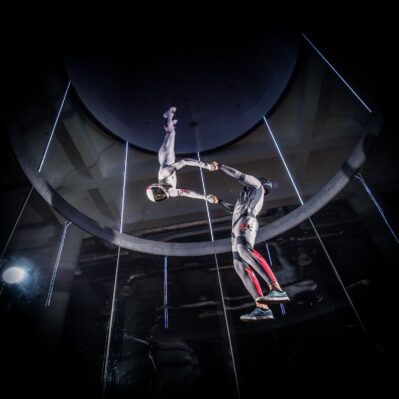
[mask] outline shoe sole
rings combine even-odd
[[[289,303],[290,301],[291,300],[287,297],[288,298],[281,298],[262,300],[257,301],[257,303],[262,304],[272,304],[285,303]]]
[[[244,319],[240,318],[241,321],[246,322],[253,322],[267,320],[272,320],[275,318],[273,317],[258,317],[260,318],[255,318],[251,319],[247,318]]]

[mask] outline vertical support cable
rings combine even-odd
[[[41,171],[48,151],[59,120],[65,101],[71,84],[71,80],[69,80],[60,106],[55,120],[53,126],[50,136],[44,151],[42,155],[38,170],[40,173]]]
[[[231,337],[229,325],[227,315],[222,284],[221,279],[220,272],[217,255],[214,254],[215,261],[218,279],[219,287],[221,295],[221,299],[225,321],[231,357],[233,370],[235,379],[236,387],[238,398],[240,397],[240,391],[236,366]],[[209,201],[205,200],[206,207],[208,220],[210,231],[211,239],[213,243],[214,241],[213,229],[210,215],[208,202]],[[207,195],[203,173],[201,166],[200,168],[200,172],[204,196]],[[198,161],[201,162],[200,154],[201,153],[197,152]]]
[[[11,231],[3,248],[0,259],[0,265],[3,260],[6,251],[12,238],[18,224],[20,220],[28,202],[32,194],[34,188],[32,185],[20,210],[11,230]]]
[[[46,307],[50,307],[54,286],[56,277],[61,257],[67,232],[68,228],[72,223],[73,222],[68,221],[64,221],[64,226],[63,231],[60,242],[56,259],[54,266],[47,297],[45,304]]]
[[[168,320],[168,277],[167,270],[168,262],[168,258],[166,255],[164,258],[164,328],[167,329],[169,325]]]
[[[114,319],[115,307],[117,285],[119,270],[120,257],[120,253],[121,247],[118,247],[116,266],[114,283],[113,288],[112,301],[110,317],[108,329],[108,333],[106,341],[106,351],[103,369],[103,396],[105,396],[105,392],[107,383],[108,375],[108,368],[110,348],[112,333]],[[123,230],[124,216],[125,196],[126,184],[127,164],[129,143],[126,141],[125,147],[125,151],[124,172],[122,194],[121,207],[121,211],[120,226],[119,231],[121,234]]]
[[[267,127],[275,146],[277,150],[281,160],[283,163],[287,173],[299,200],[302,206],[304,203],[295,183],[293,178],[278,145],[267,120],[266,117],[263,117],[265,123]]]
[[[70,79],[65,90],[63,98],[56,117],[47,143],[39,164],[38,171],[41,172],[49,147],[51,142],[63,108],[71,83]],[[32,185],[20,210],[5,244],[2,251],[0,258],[0,264],[3,259],[6,251],[11,240],[22,215],[31,196],[33,191],[33,187]]]
[[[379,204],[377,200],[374,196],[371,190],[368,186],[362,175],[358,173],[354,175],[360,182],[372,201],[379,212],[383,220],[397,244],[399,244],[399,240],[398,237],[388,221],[382,208]]]
[[[128,154],[129,144],[130,143],[126,142],[125,149],[125,154],[124,171],[123,186],[122,193],[121,212],[120,227],[119,232],[122,233],[123,229],[124,218],[125,202],[126,181],[127,173],[127,168]]]
[[[370,338],[368,333],[352,300],[334,264],[314,224],[311,218],[308,219],[313,229],[314,230],[323,250],[334,272],[338,281],[341,286],[348,301],[361,327],[367,338]],[[288,167],[278,145],[271,128],[265,116],[263,118],[272,139],[274,143],[282,161],[293,186],[300,202],[303,206],[304,203],[290,172]]]
[[[268,243],[266,242],[265,244],[268,256],[268,259],[271,267],[273,265],[272,260],[271,254],[270,252]],[[283,316],[287,315],[286,314],[286,312],[285,307],[283,303],[280,303],[280,309]]]
[[[344,84],[350,91],[358,100],[369,113],[372,113],[372,111],[368,106],[360,97],[355,91],[339,73],[334,67],[327,59],[317,48],[311,41],[303,32],[302,35],[304,38],[308,43],[316,52],[331,69]]]

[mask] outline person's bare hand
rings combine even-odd
[[[220,169],[220,164],[215,161],[212,162],[207,164],[207,169],[210,171],[216,171]]]
[[[214,166],[214,169],[212,170],[219,170],[220,168],[220,164],[218,162],[214,161],[210,163]]]
[[[210,194],[206,196],[207,201],[211,203],[216,204],[220,202],[220,200],[217,196]]]

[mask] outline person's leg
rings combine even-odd
[[[258,262],[261,266],[262,267],[261,276],[264,280],[268,282],[269,286],[271,285],[280,287],[274,274],[266,260],[264,259],[260,253],[253,248],[254,249],[250,249],[251,254],[256,258]]]
[[[244,233],[246,234],[236,238],[237,242],[237,249],[240,257],[254,269],[268,284],[270,291],[266,296],[257,299],[257,303],[265,304],[270,303],[282,303],[289,302],[289,298],[285,292],[283,291],[278,283],[276,278],[270,267],[262,256],[255,250],[253,248],[256,232],[247,229]]]
[[[280,291],[283,291],[269,265],[265,259],[264,259],[260,253],[253,248],[253,249],[250,250],[253,255],[257,258],[263,269],[266,274],[269,278],[270,279],[269,288],[274,289],[276,289]]]
[[[259,282],[255,274],[249,265],[245,264],[239,255],[237,249],[237,245],[234,238],[232,241],[233,264],[236,272],[242,281],[246,289],[250,294],[258,306],[259,306],[267,310],[267,306],[263,304],[259,304],[255,301],[260,297],[263,297],[263,293]]]
[[[245,287],[250,294],[253,298],[257,307],[249,313],[241,315],[240,320],[244,322],[251,322],[263,320],[268,320],[273,319],[273,314],[266,303],[262,303],[258,302],[258,298],[264,298],[259,282],[257,278],[252,270],[249,265],[245,265],[245,264],[240,257],[237,250],[237,245],[235,240],[233,237],[232,242],[233,258],[234,266],[235,270],[243,282]]]
[[[159,150],[158,155],[159,162],[162,167],[173,164],[175,161],[174,144],[175,146],[175,133],[169,133],[167,132],[162,145]]]
[[[244,264],[238,253],[236,240],[233,235],[232,240],[232,248],[233,262],[234,268],[236,272],[242,281],[245,287],[256,302],[256,298],[263,295],[259,282],[256,277],[251,270],[254,279],[252,279],[250,274],[246,270],[248,266]]]
[[[238,252],[233,253],[233,260],[234,268],[236,272],[242,281],[246,289],[255,301],[259,297],[264,296],[260,286],[259,282],[256,277],[252,270],[249,266],[244,264],[238,254]]]
[[[174,151],[175,143],[175,130],[173,129],[169,131],[166,131],[166,134],[162,145],[158,153],[159,162],[161,167],[163,167],[174,164],[175,162],[175,149]]]
[[[252,231],[247,229],[242,231],[243,235],[241,235],[236,238],[237,242],[237,250],[240,257],[256,271],[267,284],[268,284],[269,288],[277,281],[275,276],[270,267],[262,256],[257,251],[252,248],[254,244],[256,235],[256,231]]]

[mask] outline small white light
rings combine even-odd
[[[3,281],[8,284],[16,284],[22,282],[25,278],[27,273],[26,272],[23,268],[15,266],[13,266],[8,268],[3,272],[2,277]]]

